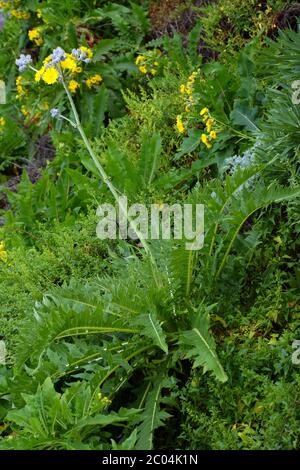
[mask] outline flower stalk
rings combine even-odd
[[[103,181],[107,186],[114,197],[127,221],[141,242],[146,252],[150,257],[151,261],[155,264],[155,262],[148,244],[141,232],[138,230],[137,226],[133,220],[129,217],[126,209],[123,203],[122,199],[123,198],[119,196],[118,191],[114,186],[109,177],[106,173],[103,167],[100,163],[92,148],[88,139],[84,131],[73,99],[71,93],[62,77],[62,83],[68,98],[74,117],[75,124],[78,131],[85,145],[87,150],[95,165]]]

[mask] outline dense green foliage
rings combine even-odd
[[[300,106],[296,99],[295,81],[300,80],[300,36],[292,10],[288,27],[280,22],[284,10],[288,19],[292,2],[268,1],[173,2],[139,1],[17,1],[0,2],[5,25],[0,30],[0,79],[6,84],[6,103],[0,104],[0,184],[1,188],[0,267],[0,339],[7,349],[6,360],[0,361],[0,449],[283,449],[299,449],[300,408],[299,365],[292,362],[293,342],[300,339],[299,303],[300,293],[299,242],[300,222]],[[60,81],[50,84],[35,80],[32,68],[19,75],[14,61],[23,53],[32,55],[34,68],[40,69],[45,59],[60,45],[66,52],[83,46],[93,53],[91,61],[70,77],[77,82],[73,95],[83,128],[93,149],[117,190],[132,203],[158,204],[171,203],[205,204],[205,236],[202,250],[186,251],[185,240],[156,240],[149,243],[151,256],[137,240],[100,240],[96,235],[98,204],[115,202],[97,171],[77,130],[67,120],[75,119]],[[66,119],[53,120],[48,109],[57,108]],[[91,77],[102,77],[92,84]]]

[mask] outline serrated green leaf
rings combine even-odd
[[[151,339],[153,343],[163,350],[167,355],[168,351],[168,346],[166,340],[165,334],[157,318],[156,314],[153,312],[144,315],[140,315],[134,324],[142,326],[141,334]]]
[[[209,331],[209,318],[208,314],[200,314],[196,323],[192,330],[183,332],[180,336],[179,342],[185,351],[185,357],[193,359],[194,363],[193,367],[197,367],[202,366],[204,370],[204,374],[208,370],[213,372],[217,379],[223,382],[227,381],[227,375],[226,375],[216,353],[214,340]]]
[[[160,409],[162,397],[161,393],[163,388],[168,388],[170,385],[170,380],[159,376],[158,379],[153,383],[152,390],[148,393],[144,410],[141,415],[142,422],[138,428],[138,440],[136,446],[136,450],[151,450],[153,446],[154,431],[159,427],[165,425],[165,420],[172,415]]]

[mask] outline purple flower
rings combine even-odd
[[[28,53],[27,55],[21,54],[18,60],[17,58],[15,62],[18,67],[19,67],[19,71],[22,72],[25,70],[28,65],[32,63],[32,59],[30,55]]]
[[[53,119],[54,118],[58,118],[60,114],[60,113],[59,109],[55,108],[52,108],[50,111],[50,113]]]
[[[73,57],[78,59],[81,55],[81,51],[78,49],[72,49],[72,55]]]
[[[73,49],[72,52],[72,56],[78,60],[89,64],[90,60],[87,56],[87,53],[84,51],[79,50],[81,49]]]
[[[0,11],[0,32],[3,28],[5,23],[5,19],[2,13]]]
[[[57,48],[53,50],[51,58],[51,64],[54,66],[58,64],[60,62],[66,59],[66,57],[67,57],[65,52],[61,47],[57,47]]]

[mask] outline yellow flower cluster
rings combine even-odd
[[[0,242],[0,260],[1,260],[6,263],[7,261],[7,251],[5,250],[5,246],[4,242]]]
[[[176,126],[179,133],[185,133],[186,131],[185,127],[184,126],[180,115],[177,115],[176,120]]]
[[[0,1],[0,8],[6,10],[10,10],[14,8],[15,7],[17,7],[20,2],[20,0],[3,0],[5,1]]]
[[[188,80],[187,84],[182,84],[180,87],[180,91],[183,95],[184,94],[192,95],[194,86],[194,83],[197,76],[197,72],[194,71],[189,77]]]
[[[144,55],[138,55],[136,58],[135,63],[138,67],[139,71],[143,74],[145,74],[149,73],[153,76],[157,74],[157,67],[159,66],[159,62],[156,60],[152,61],[150,57],[149,58]]]
[[[102,81],[103,80],[101,76],[99,74],[95,74],[97,75],[92,76],[85,81],[87,87],[91,89],[94,85],[95,86],[99,85]]]
[[[0,117],[0,127],[4,127],[4,126],[6,122],[4,118],[2,117]]]
[[[31,114],[30,113],[26,106],[24,105],[22,105],[21,108],[21,113],[26,117],[27,117]]]
[[[77,72],[77,68],[78,68],[76,60],[71,54],[67,53],[66,56],[67,56],[65,60],[63,60],[60,64],[62,68],[62,69],[71,71],[73,73],[79,73],[81,72]],[[82,70],[81,67],[79,67],[80,71]]]
[[[22,76],[18,76],[16,79],[16,84],[17,92],[16,99],[21,99],[21,97],[27,94],[27,90],[23,87],[22,82],[23,82],[23,78]]]
[[[11,15],[18,19],[22,19],[26,20],[30,18],[30,13],[28,12],[17,10],[14,9],[10,11]]]
[[[204,143],[209,150],[212,146],[212,141],[216,139],[217,137],[217,133],[213,128],[215,121],[210,115],[209,110],[206,106],[205,108],[204,108],[200,111],[200,115],[202,118],[206,128],[206,133],[202,133],[201,138],[202,143]]]
[[[31,41],[36,42],[34,43],[38,46],[40,46],[43,44],[43,40],[41,36],[41,33],[40,28],[35,28],[33,29],[28,31],[28,36]]]
[[[182,119],[182,115],[177,115],[176,120],[176,125],[177,131],[181,134],[186,133],[188,128],[194,125],[199,129],[199,112],[196,100],[198,96],[195,90],[195,82],[199,72],[195,71],[189,76],[187,83],[180,85],[179,89],[181,95],[185,101],[185,107],[184,109],[187,114]],[[213,142],[217,137],[217,133],[215,127],[215,120],[211,116],[208,108],[204,107],[200,112],[200,116],[202,121],[201,128],[204,124],[205,129],[200,136],[201,142],[209,149],[211,148]]]
[[[38,19],[42,19],[42,20],[44,23],[48,23],[48,21],[44,18],[43,17],[43,13],[41,9],[37,9],[36,12],[37,17]]]
[[[4,10],[9,11],[12,16],[18,19],[22,19],[26,20],[30,18],[30,13],[25,11],[18,10],[16,9],[20,3],[20,0],[8,0],[4,1],[0,1],[0,9]]]
[[[181,84],[179,88],[180,92],[183,97],[185,101],[185,108],[184,108],[187,113],[191,111],[191,107],[195,104],[195,100],[193,95],[194,89],[194,83],[198,74],[198,72],[193,72],[189,77],[187,83],[185,84]],[[184,123],[183,122],[182,117],[181,115],[177,115],[176,120],[176,127],[178,131],[178,132],[182,134],[186,132],[186,127]]]
[[[88,59],[92,59],[93,56],[93,52],[89,48],[85,46],[81,46],[79,49],[81,52],[86,54]]]
[[[43,11],[41,9],[37,9],[36,11],[36,15],[38,19],[42,20],[45,24],[48,24],[49,22],[49,20],[44,17],[43,16]]]
[[[73,93],[75,93],[80,86],[78,82],[77,81],[72,79],[69,83],[68,86],[69,90]]]
[[[35,81],[39,83],[41,79],[47,84],[53,84],[57,82],[59,78],[60,74],[58,70],[55,66],[49,64],[52,59],[52,55],[47,56],[43,62],[43,66],[36,72],[35,77]],[[71,53],[66,53],[66,58],[58,63],[62,71],[68,71],[74,74],[78,74],[82,72],[82,67],[78,65],[77,59]],[[94,56],[91,50],[84,46],[79,48],[80,52],[85,53],[87,58],[90,59]],[[69,87],[72,92],[75,92],[79,88],[79,84],[74,80],[70,80]]]
[[[187,83],[185,84],[181,84],[180,87],[180,93],[184,96],[185,100],[185,112],[190,112],[191,108],[191,107],[195,102],[193,95],[194,89],[194,83],[198,74],[198,73],[194,71],[189,77]]]

